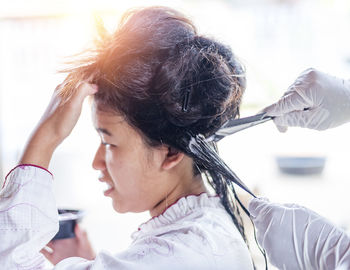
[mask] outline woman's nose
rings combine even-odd
[[[104,148],[101,144],[98,148],[93,161],[92,163],[92,167],[96,170],[104,170],[106,168],[105,163],[105,161],[104,156],[105,158],[104,152]]]

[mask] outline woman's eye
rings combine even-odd
[[[116,146],[105,142],[102,142],[100,143],[106,147],[111,147]]]

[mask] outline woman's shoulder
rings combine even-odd
[[[234,265],[239,265],[238,269],[251,269],[251,260],[249,252],[245,243],[228,214],[220,203],[221,198],[204,193],[196,196],[191,195],[180,199],[160,216],[156,217],[141,225],[138,231],[133,234],[134,241],[130,250],[126,253],[134,259],[140,259],[146,256],[151,256],[155,254],[158,258],[159,262],[166,258],[166,260],[181,260],[186,265],[191,265],[192,269],[200,269],[195,267],[201,265],[202,269],[226,269],[224,268],[217,268],[213,266]],[[185,266],[180,269],[187,269]]]

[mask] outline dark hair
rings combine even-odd
[[[116,32],[109,36],[103,31],[102,37],[92,56],[83,60],[77,68],[72,69],[66,81],[68,85],[63,95],[69,93],[69,87],[78,81],[93,76],[93,81],[99,86],[99,91],[95,94],[94,99],[100,110],[112,110],[124,116],[126,121],[140,132],[150,146],[157,146],[163,144],[171,146],[193,157],[187,147],[192,136],[200,134],[207,138],[215,133],[223,124],[227,120],[238,116],[241,98],[245,88],[245,79],[243,66],[228,47],[212,39],[197,35],[196,29],[192,23],[180,13],[172,9],[164,7],[152,7],[130,11],[124,16]],[[245,240],[244,230],[239,212],[230,190],[234,191],[233,186],[229,184],[213,170],[208,170],[199,159],[194,158],[195,173],[201,171],[206,174],[209,182],[220,197],[225,208]]]

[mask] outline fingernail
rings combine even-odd
[[[277,130],[278,128],[279,132],[284,133],[286,133],[288,129],[288,127],[284,126],[278,126],[277,124]]]
[[[53,253],[53,249],[49,248],[51,247],[45,246],[43,249],[49,253],[52,254]]]
[[[98,90],[98,86],[95,84],[93,84],[92,87],[94,89],[94,93],[96,93]]]

